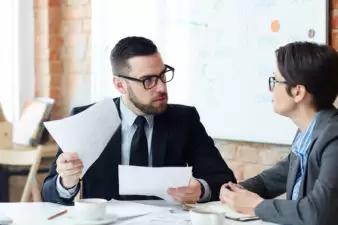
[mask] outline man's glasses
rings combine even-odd
[[[271,92],[274,88],[277,82],[278,83],[283,84],[287,84],[287,83],[286,81],[282,81],[276,80],[277,79],[273,76],[272,76],[271,77],[270,76],[268,80],[269,88],[269,89]]]
[[[124,78],[128,80],[134,81],[142,83],[145,89],[151,89],[157,85],[159,79],[164,83],[170,82],[174,77],[174,73],[175,69],[172,67],[168,65],[165,65],[165,69],[158,75],[152,75],[146,76],[142,79],[139,79],[127,76],[121,75],[116,75],[119,77]]]

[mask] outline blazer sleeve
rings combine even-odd
[[[330,224],[336,224],[338,204],[338,165],[337,161],[338,157],[338,137],[336,137],[330,141],[325,142],[324,149],[318,157],[320,162],[321,169],[312,189],[307,196],[295,201],[291,200],[265,200],[255,208],[255,214],[264,220],[281,224],[309,225]]]
[[[288,177],[290,161],[290,153],[288,156],[279,162],[271,168],[264,171],[256,176],[245,181],[240,184],[246,189],[259,195],[265,199],[271,199],[276,197],[286,192],[286,186]],[[299,128],[296,133],[292,142],[293,143],[295,142],[300,132]]]
[[[289,165],[290,153],[286,158],[279,162],[271,168],[264,171],[256,176],[245,181],[240,184],[246,189],[259,195],[265,199],[271,199],[276,197],[286,192],[286,188],[287,178],[289,169]]]
[[[231,181],[236,183],[236,179],[231,169],[227,165],[223,159],[219,151],[215,146],[213,141],[211,137],[209,137],[204,127],[200,121],[200,118],[196,109],[192,108],[193,109],[188,118],[189,124],[189,137],[188,143],[189,147],[188,164],[193,167],[193,176],[196,178],[205,180],[208,184],[211,190],[211,201],[219,200],[219,195],[220,187],[225,183]]]
[[[53,162],[51,166],[50,165],[49,173],[46,178],[45,178],[42,186],[41,195],[43,201],[48,202],[56,203],[66,205],[72,205],[73,203],[74,198],[80,188],[78,188],[76,193],[74,194],[72,198],[67,199],[61,197],[57,189],[57,178],[58,174],[56,170],[56,161],[60,154],[64,153],[63,152],[61,148],[58,148],[58,151]],[[75,108],[71,111],[70,115],[74,115],[79,112]]]

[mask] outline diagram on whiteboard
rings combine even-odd
[[[195,106],[200,114],[201,120],[210,136],[214,138],[270,143],[290,144],[296,131],[296,127],[290,120],[275,114],[272,110],[271,94],[268,90],[268,77],[272,75],[276,67],[275,56],[275,50],[280,46],[293,41],[312,41],[320,43],[326,43],[327,37],[327,5],[325,0],[249,0],[245,1],[231,0],[126,0],[122,1],[114,0],[93,1],[93,36],[92,40],[93,48],[93,61],[92,70],[95,82],[93,87],[95,100],[108,96],[118,96],[111,83],[111,70],[109,60],[109,53],[116,42],[125,36],[134,35],[144,36],[153,40],[157,45],[165,62],[175,68],[175,77],[172,83],[168,83],[169,102]]]

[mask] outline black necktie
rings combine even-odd
[[[146,121],[144,117],[142,116],[138,116],[135,121],[136,126],[137,126],[136,130],[132,139],[130,151],[130,165],[139,166],[148,166],[148,150],[147,139],[145,133],[144,126]]]

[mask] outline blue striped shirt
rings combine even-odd
[[[311,140],[312,136],[313,129],[316,123],[317,118],[319,113],[317,113],[314,118],[305,132],[300,132],[297,136],[295,141],[292,147],[292,152],[296,155],[300,157],[300,167],[297,175],[296,182],[293,188],[292,195],[292,200],[297,200],[298,198],[300,186],[305,169],[307,161],[310,146],[312,139]]]

